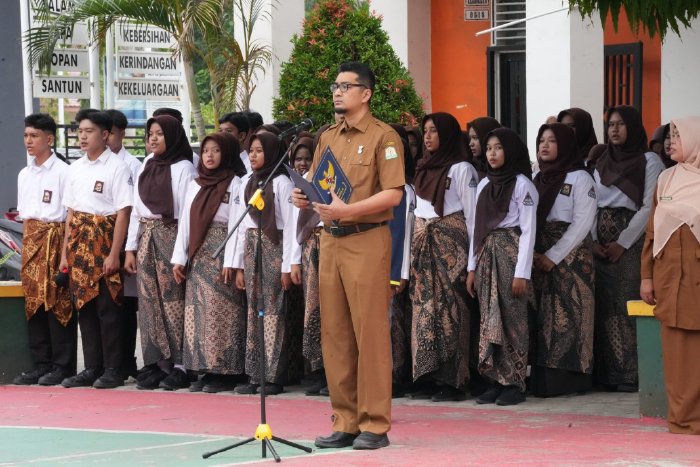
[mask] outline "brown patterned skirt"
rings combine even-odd
[[[177,224],[159,219],[141,219],[140,224],[140,237],[137,255],[138,270],[137,279],[137,288],[139,301],[138,318],[144,363],[148,365],[165,360],[180,364],[182,359],[181,355],[183,334],[185,284],[176,284],[172,270],[171,260],[177,235]]]
[[[103,278],[103,269],[104,261],[110,253],[116,219],[116,215],[106,216],[101,216],[84,212],[74,211],[69,227],[70,231],[67,243],[67,258],[69,266],[70,284],[71,295],[77,309],[80,310],[86,304],[98,296],[100,279],[104,279],[110,293],[111,299],[120,304],[123,291],[121,278],[118,272]]]
[[[302,254],[302,281],[304,301],[303,348],[303,355],[308,363],[311,372],[317,371],[324,368],[322,359],[321,338],[320,304],[319,299],[319,276],[318,272],[320,245],[320,236],[321,228],[316,228],[303,245]]]
[[[263,293],[266,382],[284,384],[286,375],[288,354],[288,337],[285,294],[281,286],[281,270],[283,251],[282,231],[279,232],[280,243],[275,245],[263,234],[260,246],[256,229],[249,229],[246,233],[246,247],[244,261],[246,292],[248,303],[247,339],[245,369],[253,382],[260,383],[259,334],[260,321],[257,301],[259,293],[258,275],[262,272],[263,277],[262,288]],[[262,250],[262,271],[259,271],[256,262],[256,253],[259,246]]]
[[[609,385],[629,384],[635,386],[638,382],[638,370],[635,319],[627,315],[627,301],[640,299],[639,290],[641,278],[641,254],[644,240],[643,236],[625,252],[616,264],[603,259],[595,258],[595,333],[594,352],[596,369],[595,373],[599,383]],[[623,208],[601,208],[598,213],[598,242],[604,244],[617,240],[621,232],[625,229],[636,212]]]
[[[25,301],[25,312],[27,320],[31,319],[43,304],[45,311],[53,313],[62,326],[66,326],[72,317],[72,309],[69,290],[65,288],[60,288],[55,284],[54,279],[59,269],[65,226],[64,222],[43,222],[33,219],[29,219],[24,222],[21,275]]]
[[[554,268],[549,272],[533,270],[533,284],[535,291],[537,305],[536,332],[537,330],[535,357],[532,368],[538,367],[538,374],[546,378],[540,368],[545,372],[550,369],[563,370],[575,373],[590,375],[593,370],[594,296],[594,270],[591,239],[589,235],[579,246],[575,248]],[[571,224],[563,222],[547,222],[538,233],[538,240],[535,250],[543,254],[558,242]],[[559,393],[575,392],[562,388],[561,392],[554,387],[542,388],[542,395],[553,395]],[[576,387],[575,390],[586,390],[590,384],[585,384],[586,387]]]
[[[468,234],[463,213],[459,212],[440,218],[428,219],[416,218],[412,249],[413,258],[411,268],[413,279],[410,289],[412,308],[412,324],[411,343],[414,381],[427,374],[435,380],[457,388],[463,387],[469,379],[469,328],[470,311],[467,306],[466,278]]]
[[[479,371],[483,376],[504,386],[517,386],[524,392],[527,366],[529,341],[528,318],[528,303],[534,300],[531,284],[528,280],[528,291],[524,297],[516,298],[512,297],[512,287],[519,248],[520,228],[497,228],[487,235],[476,267],[476,286],[481,314],[479,350]]]
[[[227,237],[227,228],[225,224],[213,223],[209,229],[202,245],[191,260],[188,269],[185,302],[183,364],[187,369],[218,374],[243,374],[245,370],[246,330],[247,311],[243,292],[236,289],[234,283],[224,284],[221,278],[223,259],[221,255],[213,260],[212,254]]]

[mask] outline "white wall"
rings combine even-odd
[[[561,110],[572,107],[580,107],[592,114],[598,138],[602,140],[602,118],[597,118],[603,114],[603,52],[603,30],[598,19],[582,21],[579,12],[561,11],[527,21],[526,28],[527,123],[527,143],[532,160],[536,157],[536,137],[539,128],[549,116],[558,114]],[[562,0],[538,0],[527,3],[526,17],[529,17],[562,8]]]
[[[700,115],[700,93],[698,89],[698,80],[700,76],[700,61],[698,57],[700,50],[700,18],[696,18],[692,23],[692,29],[681,29],[681,38],[671,31],[662,46],[661,67],[661,121],[666,124],[671,118],[695,115]]]

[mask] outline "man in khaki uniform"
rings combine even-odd
[[[328,205],[313,205],[325,224],[321,239],[319,268],[322,347],[333,413],[333,432],[330,436],[316,438],[317,447],[343,447],[352,445],[354,449],[376,449],[389,445],[387,434],[391,424],[392,362],[388,309],[390,294],[391,239],[388,222],[392,217],[392,208],[400,203],[405,182],[402,142],[396,132],[388,125],[372,117],[369,106],[375,83],[374,75],[367,65],[355,62],[341,64],[336,81],[331,86],[335,112],[344,116],[343,121],[330,127],[320,138],[309,174],[313,174],[326,147],[330,147],[353,188],[349,204],[344,203],[332,191],[333,201]],[[296,207],[305,208],[310,205],[300,190],[295,190],[293,197]]]

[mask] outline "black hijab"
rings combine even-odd
[[[484,177],[488,171],[489,166],[486,157],[486,136],[493,130],[501,127],[500,122],[494,118],[490,117],[480,117],[473,120],[467,124],[467,131],[473,128],[479,140],[481,149],[481,153],[473,157],[472,163],[479,174],[480,178]]]
[[[586,161],[592,147],[598,143],[593,124],[592,118],[589,112],[579,108],[571,108],[561,111],[558,115],[557,122],[561,123],[564,116],[568,115],[572,117],[574,121],[574,130],[578,147],[578,153],[581,160]]]

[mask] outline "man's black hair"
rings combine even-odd
[[[57,125],[54,119],[49,115],[45,113],[35,113],[27,116],[24,120],[25,128],[29,127],[41,130],[52,134],[56,137],[57,129]]]
[[[241,112],[232,112],[226,114],[219,119],[219,124],[225,123],[229,123],[233,125],[237,128],[239,132],[243,132],[247,133],[250,129],[250,123],[247,117]]]
[[[128,125],[128,121],[126,115],[122,112],[118,110],[114,109],[109,109],[104,112],[111,117],[113,121],[113,126],[120,130],[125,130]]]
[[[183,118],[182,114],[179,110],[172,108],[164,107],[156,109],[153,113],[154,117],[162,115],[167,115],[171,116],[175,118],[182,124],[183,122]]]
[[[263,125],[264,123],[262,116],[258,112],[254,112],[249,110],[242,113],[248,118],[249,122],[249,128],[254,130]]]
[[[357,74],[359,83],[364,85],[373,92],[375,87],[376,81],[374,73],[369,66],[364,63],[351,61],[342,63],[339,68],[339,73],[348,72],[352,72]]]
[[[284,120],[278,120],[280,121],[275,121],[273,124],[283,132],[293,127],[294,126],[290,121]]]
[[[99,127],[104,131],[105,130],[111,132],[113,121],[111,117],[105,112],[94,109],[82,109],[76,114],[75,121],[79,124],[83,120],[87,119]]]

